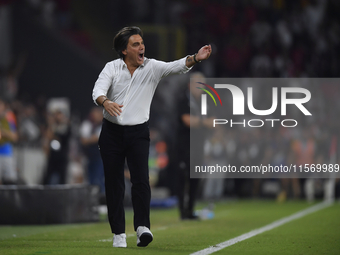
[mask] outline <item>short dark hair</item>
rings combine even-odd
[[[124,54],[121,52],[124,51],[127,47],[128,41],[130,37],[130,36],[138,34],[139,35],[142,37],[143,36],[143,32],[142,31],[139,27],[133,26],[129,27],[125,27],[120,30],[115,36],[113,40],[113,49],[118,53],[119,57],[123,59],[124,58]]]

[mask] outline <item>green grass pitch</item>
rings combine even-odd
[[[290,201],[282,204],[269,200],[240,200],[215,203],[215,218],[203,221],[179,221],[177,208],[166,210],[151,210],[151,229],[154,235],[154,240],[148,247],[142,248],[136,246],[136,238],[132,223],[133,216],[132,211],[126,210],[127,225],[126,230],[128,248],[112,248],[112,237],[107,220],[98,223],[36,226],[0,226],[0,255],[15,254],[99,254],[120,254],[124,255],[147,254],[189,254],[206,248],[236,237],[255,229],[260,228],[277,220],[295,213],[312,205],[304,201]],[[225,248],[212,254],[238,254],[242,255],[275,254],[340,254],[340,203],[335,201],[334,205],[292,221],[286,224]],[[200,209],[207,204],[200,203],[196,208]]]

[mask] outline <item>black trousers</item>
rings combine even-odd
[[[180,215],[182,219],[192,216],[194,213],[194,208],[197,196],[198,187],[200,179],[198,179],[190,178],[190,159],[189,157],[185,158],[180,158],[179,162],[178,185],[178,194],[177,192],[179,204]],[[186,199],[186,194],[188,197],[187,201]]]
[[[105,177],[105,184],[106,198],[108,210],[108,217],[112,233],[117,234],[125,233],[125,223],[124,198],[125,193],[124,174],[124,166],[126,161],[130,171],[131,181],[132,185],[131,192],[134,215],[134,227],[135,232],[139,226],[145,226],[150,228],[150,206],[151,192],[149,182],[149,174],[148,163],[150,139],[148,123],[131,126],[123,126],[112,123],[104,119],[98,144],[103,162]]]
[[[179,149],[178,159],[179,167],[178,177],[177,188],[178,205],[182,219],[192,216],[194,213],[194,209],[196,201],[197,196],[197,192],[198,186],[200,179],[190,178],[190,144],[184,142]],[[197,157],[195,162],[200,162],[204,155],[193,155]],[[202,147],[197,146],[192,150],[198,150]]]
[[[45,176],[43,182],[45,185],[54,184],[65,184],[66,182],[66,176],[68,160],[67,160],[66,156],[65,159],[58,158],[57,160],[53,160],[49,159],[47,165],[47,171]],[[57,183],[53,183],[53,176],[56,175],[58,176],[58,181]]]

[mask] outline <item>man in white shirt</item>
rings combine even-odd
[[[145,47],[142,37],[142,31],[137,27],[125,27],[118,32],[114,39],[113,45],[120,58],[106,64],[95,84],[92,97],[95,103],[104,107],[104,116],[101,134],[98,142],[104,166],[106,196],[109,221],[113,235],[113,247],[126,247],[124,201],[124,164],[126,159],[130,172],[132,186],[131,193],[134,212],[134,227],[137,232],[137,246],[145,247],[154,239],[150,229],[150,205],[151,193],[149,183],[149,171],[148,167],[149,145],[150,141],[148,123],[151,102],[156,88],[161,79],[171,74],[180,74],[188,72],[194,64],[209,58],[212,50],[210,45],[203,46],[195,55],[185,57],[173,62],[166,62],[145,58]]]

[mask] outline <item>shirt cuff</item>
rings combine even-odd
[[[193,67],[194,66],[188,67],[186,66],[186,62],[187,58],[191,55],[188,55],[182,59],[184,62],[183,74],[184,73],[186,73],[190,71]]]
[[[95,101],[101,96],[105,94],[99,91],[98,92],[94,91],[92,95],[92,98],[94,102],[97,106],[102,106],[100,105]]]

